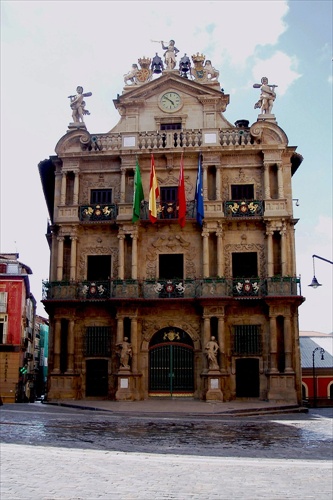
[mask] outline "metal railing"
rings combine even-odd
[[[93,204],[89,205],[81,205],[79,208],[79,221],[90,222],[106,221],[115,220],[117,216],[117,206],[114,204],[105,205],[99,204]]]
[[[261,279],[257,278],[238,278],[234,279],[218,278],[192,279],[180,279],[122,280],[116,279],[104,281],[43,281],[43,300],[102,300],[127,298],[128,299],[163,299],[174,298],[181,299],[185,298],[240,297],[238,298],[273,296],[301,296],[300,278],[294,277],[282,277]]]
[[[224,212],[226,217],[245,217],[264,216],[264,202],[261,200],[230,200],[225,202],[224,207]]]

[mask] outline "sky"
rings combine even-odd
[[[38,171],[38,163],[55,154],[56,143],[67,131],[71,118],[68,96],[80,85],[93,95],[85,100],[91,115],[85,118],[89,133],[104,133],[111,130],[121,118],[112,102],[123,90],[123,76],[140,57],[154,57],[156,52],[162,57],[161,44],[152,41],[174,39],[180,56],[203,53],[220,72],[219,81],[231,100],[223,116],[230,122],[245,118],[252,124],[257,120],[258,110],[253,109],[260,92],[252,87],[265,75],[271,84],[276,84],[277,97],[273,109],[278,124],[288,136],[290,146],[296,146],[304,160],[293,178],[293,198],[299,200],[299,207],[294,202],[294,217],[299,219],[295,229],[296,243],[297,275],[301,275],[302,293],[306,300],[299,309],[300,330],[332,333],[332,265],[320,259],[314,258],[316,276],[322,286],[315,290],[308,286],[313,276],[313,254],[332,261],[332,1],[261,1],[139,1],[7,1],[1,0],[1,215],[0,252],[18,252],[20,261],[32,268],[31,290],[37,301],[37,314],[47,316],[41,301],[42,280],[49,277],[49,249],[45,237],[48,215]]]

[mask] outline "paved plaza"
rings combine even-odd
[[[207,407],[202,407],[203,413],[188,413],[188,407],[177,402],[173,413],[152,412],[153,405],[143,414],[136,414],[134,406],[120,406],[119,412],[97,409],[91,412],[87,409],[37,404],[5,405],[0,409],[1,425],[1,500],[219,500],[239,498],[248,500],[265,499],[332,500],[332,409],[311,410],[307,413],[284,413],[271,415],[243,416],[239,413],[206,413]]]

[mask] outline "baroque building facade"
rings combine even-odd
[[[90,134],[84,123],[85,109],[82,86],[71,99],[73,121],[57,144],[55,154],[38,165],[51,223],[47,235],[51,252],[49,280],[44,283],[43,303],[49,316],[48,400],[106,398],[120,400],[138,400],[153,397],[190,397],[210,401],[228,401],[238,398],[253,398],[297,404],[301,402],[301,377],[298,320],[298,308],[303,301],[299,279],[296,275],[292,179],[302,160],[272,114],[274,86],[269,87],[267,79],[261,79],[258,120],[250,126],[247,120],[239,120],[233,125],[223,116],[230,99],[219,84],[219,74],[201,54],[182,58],[177,70],[175,53],[172,44],[166,47],[165,63],[156,55],[154,59],[142,58],[124,78],[124,88],[113,102],[120,115],[119,121],[109,133]],[[134,200],[141,180],[144,197],[139,206],[139,217],[133,217]],[[184,189],[186,201],[185,225],[179,223],[180,189]],[[151,190],[158,187],[156,204]],[[156,220],[150,218],[156,207]],[[179,181],[183,170],[183,188]],[[202,201],[202,213],[197,214]]]

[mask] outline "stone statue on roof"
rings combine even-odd
[[[259,100],[254,104],[254,109],[260,108],[262,114],[271,114],[274,102],[276,98],[276,94],[274,90],[278,85],[268,85],[268,77],[261,77],[261,84],[254,84],[252,88],[260,88],[261,92]]]

